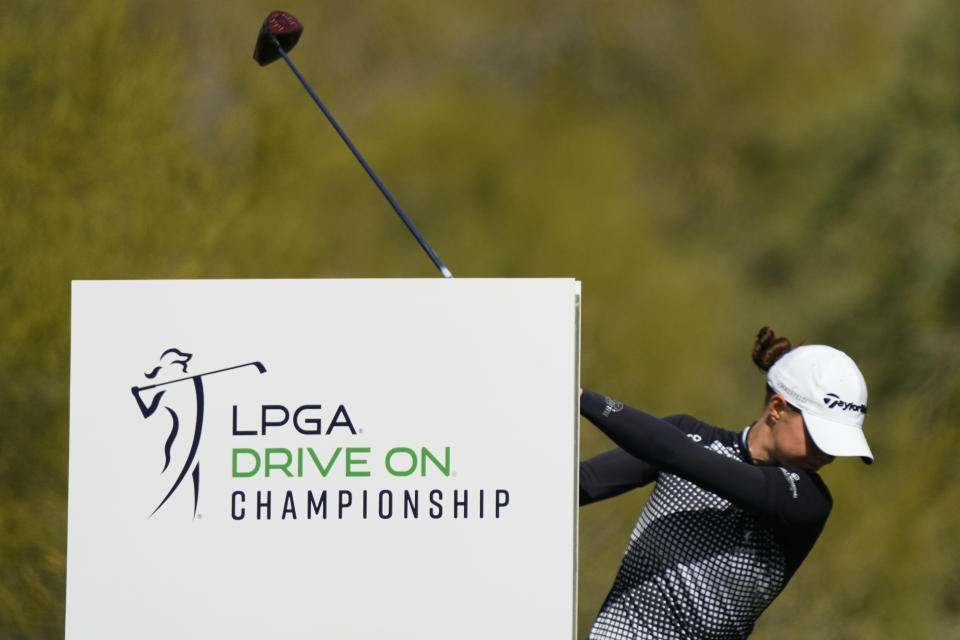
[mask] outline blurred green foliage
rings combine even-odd
[[[373,166],[457,277],[577,276],[584,286],[583,383],[656,413],[689,412],[715,424],[738,429],[759,415],[763,379],[748,360],[754,332],[766,323],[797,341],[831,343],[857,358],[872,388],[867,431],[878,460],[871,468],[843,459],[824,471],[837,506],[821,540],[784,594],[759,621],[757,638],[960,638],[960,482],[956,417],[960,409],[960,5],[944,0],[777,3],[656,0],[596,3],[491,0],[426,6],[406,0],[370,0],[364,3],[294,3],[286,7],[307,25],[293,58]],[[244,0],[228,4],[131,0],[24,0],[0,19],[0,506],[0,638],[61,638],[64,620],[71,280],[120,278],[437,277],[434,269],[282,63],[261,70],[250,58],[256,31],[270,7]],[[580,635],[602,603],[644,495],[641,491],[581,511]],[[610,445],[584,423],[581,450],[586,457]]]

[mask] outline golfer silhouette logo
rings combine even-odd
[[[157,365],[143,376],[149,380],[161,380],[150,384],[132,387],[132,393],[145,420],[164,415],[158,411],[161,407],[165,409],[169,427],[163,447],[164,462],[160,475],[169,481],[161,484],[162,489],[157,506],[151,513],[151,517],[166,504],[189,476],[192,482],[193,502],[193,517],[196,517],[199,498],[200,474],[200,461],[198,455],[204,416],[204,395],[203,378],[209,376],[247,367],[255,367],[262,375],[267,369],[259,362],[252,362],[192,375],[181,375],[188,373],[188,365],[194,355],[171,347],[163,352]]]

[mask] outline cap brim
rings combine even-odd
[[[834,456],[858,456],[867,464],[873,464],[874,457],[861,428],[831,421],[816,415],[811,415],[807,412],[803,414],[804,422],[811,437],[818,448],[825,453]]]

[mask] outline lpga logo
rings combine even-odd
[[[164,463],[160,474],[171,481],[163,485],[162,497],[151,516],[167,503],[188,476],[192,479],[193,514],[195,518],[199,499],[200,465],[198,454],[204,418],[204,398],[203,377],[254,366],[262,375],[267,370],[262,363],[256,361],[227,367],[202,373],[184,376],[188,371],[188,364],[194,355],[171,347],[161,354],[158,365],[144,375],[150,382],[159,378],[163,380],[142,386],[133,386],[131,390],[145,420],[157,416],[159,408],[165,409],[169,428],[163,449]]]

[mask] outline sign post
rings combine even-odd
[[[575,638],[576,592],[579,341],[579,283],[572,279],[458,280],[308,280],[78,281],[73,284],[66,638],[261,638],[265,637]]]

